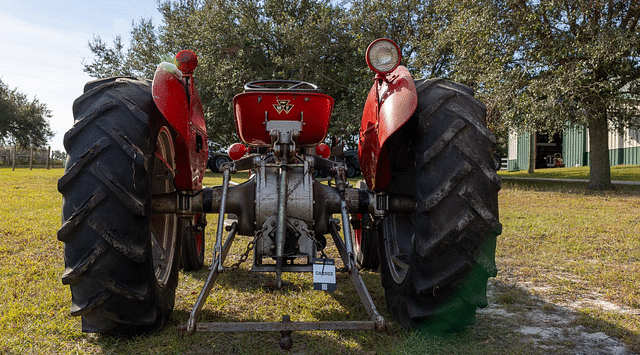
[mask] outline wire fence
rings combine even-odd
[[[27,168],[31,169],[36,168],[44,168],[48,169],[64,167],[66,159],[66,152],[52,151],[50,147],[40,149],[34,148],[22,148],[14,146],[8,147],[0,147],[0,167],[6,168],[8,167],[14,170],[17,168]]]

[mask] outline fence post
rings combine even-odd
[[[16,154],[16,145],[13,146],[12,159],[12,171],[15,171]]]
[[[47,156],[46,165],[47,170],[48,170],[52,167],[50,166],[51,158],[51,146],[48,147],[48,152]]]
[[[32,170],[33,156],[33,147],[30,147],[29,160],[29,169]]]

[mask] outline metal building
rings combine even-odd
[[[584,127],[573,127],[551,137],[545,134],[537,133],[523,133],[519,134],[515,132],[510,133],[509,138],[508,162],[507,166],[508,170],[525,170],[529,168],[530,150],[533,141],[535,141],[535,169],[550,168],[558,165],[558,158],[561,158],[560,163],[566,167],[589,166],[590,162],[588,130]],[[626,129],[623,134],[613,131],[609,131],[609,147],[610,165],[640,165],[640,130]]]

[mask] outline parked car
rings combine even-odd
[[[352,178],[361,174],[360,164],[358,158],[358,150],[348,150],[344,152],[344,161],[347,166],[347,170],[346,174],[348,178]]]
[[[211,143],[209,150],[209,156],[207,166],[211,171],[215,173],[220,172],[220,168],[222,164],[228,162],[232,162],[228,154],[225,149],[220,146],[220,145],[215,143]]]

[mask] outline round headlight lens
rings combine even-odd
[[[385,74],[394,70],[399,65],[401,57],[399,47],[393,41],[386,39],[378,39],[370,44],[367,50],[366,57],[369,67],[374,71],[381,74]]]

